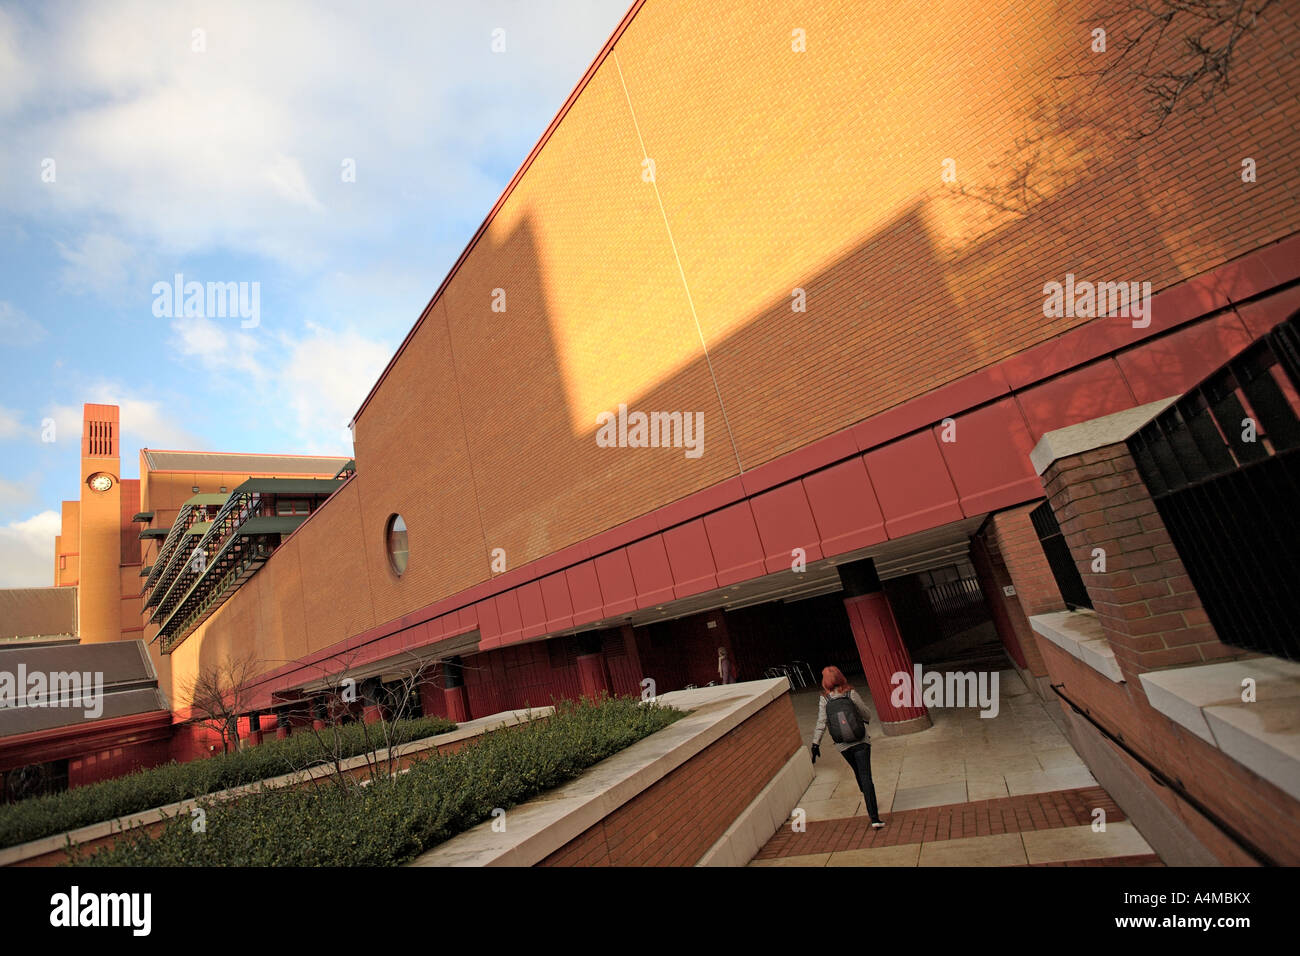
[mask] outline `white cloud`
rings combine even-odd
[[[367,338],[353,331],[336,332],[308,323],[308,337],[295,343],[285,339],[288,360],[277,378],[282,402],[294,411],[298,427],[298,440],[310,451],[328,453],[351,453],[351,436],[348,423],[391,357],[393,350],[390,346]]]
[[[0,510],[8,509],[16,505],[24,504],[31,500],[33,496],[31,488],[15,482],[0,478]]]
[[[30,431],[23,424],[18,413],[10,409],[0,406],[0,440],[14,439]]]
[[[31,170],[30,183],[0,192],[0,203],[34,220],[86,223],[140,247],[171,254],[222,249],[268,256],[293,269],[311,269],[335,254],[355,253],[359,237],[372,240],[391,234],[395,210],[411,206],[402,197],[415,189],[422,207],[444,219],[461,217],[472,230],[499,190],[498,175],[483,170],[521,159],[625,12],[628,0],[570,0],[564,3],[485,0],[471,4],[378,4],[372,15],[358,16],[352,7],[294,0],[271,4],[246,1],[196,7],[127,0],[109,5],[89,1],[62,6],[56,18],[18,9],[0,19],[0,167]],[[58,163],[55,183],[41,183],[37,163],[46,156]],[[491,29],[507,29],[507,53],[491,53]],[[341,181],[342,160],[356,160],[357,182]],[[190,49],[194,28],[206,30],[206,53]]]
[[[34,344],[44,338],[46,330],[38,323],[29,317],[21,310],[6,301],[0,301],[0,343],[10,347],[20,347]]]
[[[73,406],[54,404],[46,407],[46,417],[53,419],[55,428],[54,437],[55,442],[80,441],[81,437],[83,418],[83,412],[81,406]]]
[[[130,245],[115,236],[102,233],[89,233],[81,236],[73,248],[58,241],[59,254],[66,264],[61,273],[61,281],[66,289],[76,292],[92,292],[106,298],[114,297],[125,291],[131,277],[135,253]]]
[[[61,532],[61,516],[55,511],[48,510],[21,521],[16,521],[0,527],[0,587],[36,587],[53,585],[54,538]]]
[[[129,462],[140,447],[164,449],[201,449],[207,445],[169,413],[161,401],[141,398],[130,393],[123,387],[115,383],[99,383],[86,391],[86,402],[92,404],[118,405],[122,432],[121,451],[123,462]],[[46,414],[55,420],[57,441],[80,441],[83,421],[82,407],[55,404],[47,407]]]
[[[210,319],[199,317],[176,318],[171,324],[173,335],[172,343],[180,355],[198,359],[205,368],[211,371],[241,371],[260,377],[264,374],[256,356],[262,346],[254,336],[223,325]]]

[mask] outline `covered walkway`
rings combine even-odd
[[[1052,716],[1049,706],[1032,693],[1013,669],[1001,670],[998,716],[983,719],[975,708],[929,708],[934,727],[918,733],[887,737],[881,731],[869,690],[860,676],[853,682],[874,715],[871,726],[873,779],[886,829],[872,831],[855,778],[827,735],[812,783],[799,803],[808,823],[803,833],[784,825],[757,855],[750,865],[816,866],[835,865],[876,866],[1159,865],[1159,859],[1116,804],[1097,783]],[[804,689],[792,696],[802,736],[809,742],[816,722],[818,692]],[[1105,811],[1105,832],[1092,829],[1095,809]]]

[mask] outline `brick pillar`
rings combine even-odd
[[[1125,444],[1119,442],[1055,460],[1041,474],[1051,505],[1121,669],[1131,686],[1138,687],[1137,674],[1154,669],[1246,656],[1246,652],[1220,644]],[[1100,557],[1094,549],[1104,550],[1104,571]]]
[[[1029,625],[1029,615],[1064,610],[1065,606],[1028,515],[1036,504],[1015,507],[991,516],[972,543],[972,559],[1000,636],[1013,660],[1036,677],[1048,677],[1048,671],[1038,644],[1039,638]],[[1011,587],[1014,593],[1006,594],[1006,587]],[[1013,645],[1024,658],[1018,657]]]
[[[281,712],[276,715],[276,739],[284,739],[290,737],[291,729],[290,718],[288,712]]]
[[[932,723],[925,706],[895,706],[890,700],[895,685],[890,682],[895,673],[908,674],[908,687],[912,681],[913,663],[909,652],[903,643],[886,596],[882,590],[872,560],[865,559],[838,568],[844,588],[844,602],[876,711],[886,734],[897,735],[918,732],[929,728]]]
[[[999,557],[995,557],[985,537],[979,536],[972,539],[971,560],[995,628],[1004,647],[1018,668],[1028,669],[1028,664],[1007,603],[1010,598],[1002,588],[1009,587],[1014,591],[1009,574]]]

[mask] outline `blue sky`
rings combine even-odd
[[[531,0],[401,3],[115,2],[0,4],[0,586],[48,586],[60,500],[76,497],[82,402],[106,402],[122,406],[124,477],[137,477],[139,447],[350,454],[347,422],[483,218],[630,5],[630,0]],[[156,315],[154,286],[180,273],[187,282],[258,283],[258,325],[233,317]],[[46,420],[54,420],[54,442],[40,440]],[[492,50],[495,30],[504,30],[504,53]],[[344,163],[353,161],[356,181],[345,181]]]

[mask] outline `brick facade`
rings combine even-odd
[[[696,864],[802,745],[790,697],[785,693],[664,778],[642,792],[537,864],[543,866],[687,866]]]
[[[424,312],[355,419],[357,475],[174,657],[179,681],[255,636],[260,658],[291,661],[492,581],[491,552],[500,547],[513,570],[739,476],[1003,360],[1055,343],[1089,319],[1043,316],[1043,285],[1067,275],[1150,281],[1156,293],[1291,235],[1300,216],[1295,126],[1260,106],[1300,87],[1296,23],[1271,9],[1241,47],[1241,72],[1213,112],[1177,118],[1135,147],[1122,126],[1145,108],[1139,90],[1093,93],[1091,81],[1061,78],[1093,67],[1084,23],[1094,2],[930,6],[763,4],[759,30],[754,11],[703,0],[651,0],[639,8],[578,92]],[[1132,389],[1169,372],[1140,363],[1122,370],[1112,361],[1089,365],[1089,385],[1044,381],[1023,404],[1033,433],[1131,404]],[[704,454],[690,459],[679,448],[613,449],[596,445],[596,415],[619,405],[705,414]],[[1004,211],[971,196],[997,193],[1016,133],[1028,125],[1054,155],[1082,159],[1044,169],[1033,209]],[[389,568],[382,530],[395,512],[410,528],[411,564],[400,578]],[[1242,141],[1268,150],[1270,174],[1246,185],[1239,177]],[[903,42],[874,45],[865,71],[861,37],[877,36],[884,13]],[[1113,329],[1114,351],[1143,337],[1124,322]],[[1204,313],[1228,306],[1221,293],[1205,292]],[[807,31],[807,52],[791,51],[793,27]],[[955,160],[958,182],[942,182],[943,158]],[[641,178],[647,152],[657,165],[654,184]],[[807,293],[807,311],[792,311],[794,289]],[[492,310],[496,289],[505,291],[505,313]],[[950,64],[977,64],[978,80]]]
[[[1141,672],[1165,667],[1238,658],[1249,654],[1219,642],[1126,446],[1121,442],[1057,460],[1042,475],[1050,503],[1124,675],[1133,684]],[[1096,549],[1103,551],[1105,571],[1093,570],[1102,560]]]

